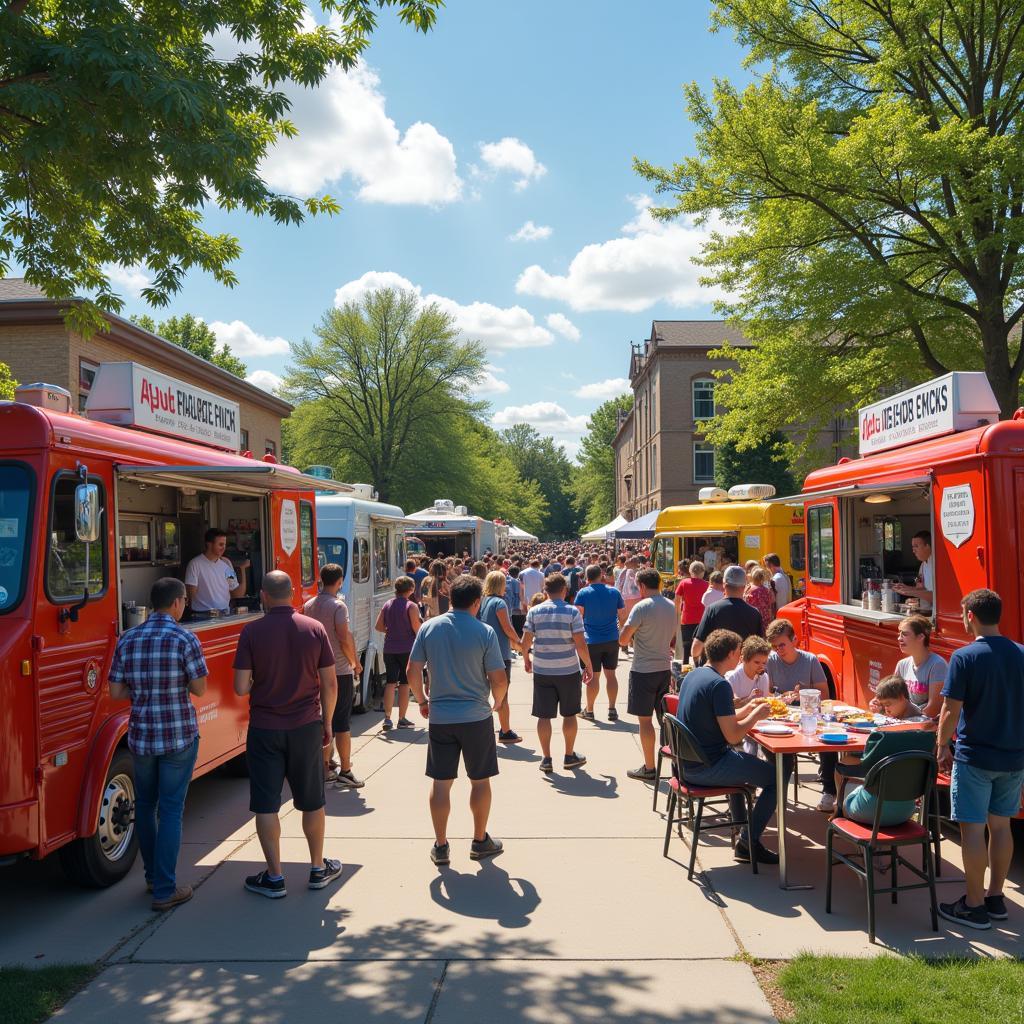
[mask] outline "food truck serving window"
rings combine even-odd
[[[86,544],[77,539],[75,529],[75,490],[80,481],[78,474],[67,472],[54,476],[49,517],[48,543],[45,583],[45,593],[52,603],[62,603],[80,600],[87,584],[91,600],[100,597],[107,587],[106,512],[107,502],[105,489],[99,479],[90,477],[88,482],[97,484],[99,488],[101,515],[100,541],[90,546],[88,581],[86,577]]]
[[[27,563],[27,538],[33,492],[33,476],[27,467],[17,464],[5,463],[0,466],[0,615],[11,611],[19,605],[24,592]]]
[[[832,583],[835,577],[834,520],[832,505],[811,507],[807,514],[807,528],[809,559],[809,573],[812,580],[817,582]]]
[[[315,579],[316,567],[316,559],[314,553],[313,526],[313,507],[311,503],[306,501],[301,501],[299,515],[300,537],[301,574],[303,585],[312,585]]]
[[[388,532],[386,527],[374,527],[373,533],[374,553],[375,587],[380,588],[388,586],[391,582],[391,574],[389,560]]]

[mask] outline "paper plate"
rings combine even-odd
[[[839,745],[844,745],[850,742],[850,737],[846,734],[824,734],[819,737],[822,742]]]
[[[760,724],[755,727],[757,731],[767,735],[786,736],[790,736],[794,734],[794,730],[780,723],[771,722],[764,724]]]

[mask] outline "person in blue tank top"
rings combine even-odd
[[[484,579],[483,596],[479,613],[479,619],[495,631],[504,663],[507,680],[511,684],[511,653],[513,648],[521,649],[521,638],[512,626],[509,609],[504,596],[506,589],[506,578],[502,570],[492,570]],[[508,698],[506,692],[506,697],[497,708],[500,726],[498,740],[504,743],[519,743],[522,738],[511,728]]]

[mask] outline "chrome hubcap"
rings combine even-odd
[[[121,858],[130,845],[134,832],[134,816],[135,794],[133,780],[125,774],[118,774],[109,780],[105,789],[101,804],[97,834],[100,848],[107,859],[114,862]]]

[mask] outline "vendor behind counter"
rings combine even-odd
[[[204,535],[204,552],[190,560],[185,571],[184,581],[188,595],[191,618],[197,620],[231,614],[231,599],[244,597],[246,593],[246,572],[250,565],[249,559],[240,562],[237,568],[224,556],[227,544],[227,533],[223,530],[212,526]]]

